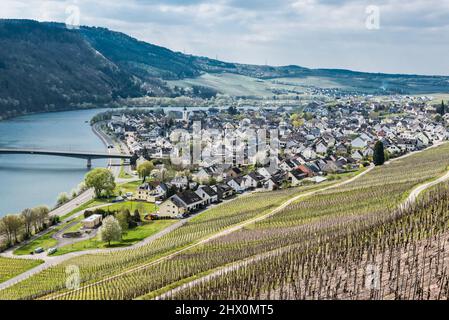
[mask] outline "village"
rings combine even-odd
[[[108,114],[105,130],[118,139],[136,157],[135,166],[144,161],[154,159],[155,167],[151,181],[143,183],[133,195],[134,200],[155,203],[160,207],[154,218],[182,218],[221,201],[249,191],[270,191],[326,181],[344,173],[354,172],[372,164],[375,142],[382,142],[385,152],[385,158],[389,159],[422,149],[448,139],[449,135],[447,125],[449,118],[444,105],[434,105],[429,97],[390,97],[386,100],[377,98],[352,96],[344,99],[338,99],[331,103],[312,102],[300,108],[284,107],[255,109],[248,107],[211,108],[198,110],[169,111],[141,109],[125,110]],[[173,142],[173,134],[177,129],[192,132],[198,122],[201,126],[201,138],[209,153],[220,154],[222,146],[215,146],[208,132],[213,131],[222,136],[230,134],[245,140],[256,129],[276,130],[279,147],[275,166],[260,163],[249,156],[242,162],[238,162],[235,155],[230,161],[213,162],[204,160],[196,164],[181,168],[172,166],[169,160],[176,146]],[[248,150],[244,149],[241,154],[248,156]]]

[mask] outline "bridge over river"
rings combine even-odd
[[[37,155],[54,156],[74,158],[83,159],[87,160],[87,167],[90,168],[92,167],[92,159],[130,159],[133,157],[127,154],[118,154],[116,153],[79,151],[66,151],[54,150],[36,149],[14,148],[0,148],[0,154],[16,154]]]

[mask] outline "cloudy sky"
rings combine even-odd
[[[257,64],[284,65],[293,64],[315,68],[343,68],[364,71],[398,73],[437,74],[449,74],[449,0],[123,0],[119,1],[103,0],[58,0],[48,1],[26,0],[0,0],[0,18],[24,18],[45,21],[77,21],[77,12],[80,11],[79,20],[82,25],[100,26],[127,33],[141,40],[164,46],[176,51],[184,51],[191,54],[207,56],[227,61]]]

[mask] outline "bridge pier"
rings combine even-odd
[[[93,159],[89,158],[87,160],[87,168],[90,169],[92,168],[92,160]]]

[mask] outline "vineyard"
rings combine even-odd
[[[418,203],[398,211],[385,212],[382,217],[370,218],[372,224],[351,224],[346,235],[336,232],[330,235],[319,234],[313,243],[299,244],[271,254],[256,261],[218,272],[215,276],[166,296],[171,299],[235,299],[239,300],[254,299],[377,299],[436,300],[449,298],[449,276],[447,268],[449,261],[448,247],[449,243],[449,185],[446,184],[427,194]]]
[[[437,254],[444,244],[444,232],[440,237],[431,230],[442,230],[447,217],[447,187],[426,193],[421,202],[402,211],[396,209],[414,187],[443,175],[449,166],[449,145],[446,144],[374,169],[359,179],[344,186],[315,194],[295,202],[268,218],[257,222],[239,231],[233,232],[192,248],[186,246],[227,228],[267,213],[301,192],[323,187],[312,186],[269,193],[252,194],[214,208],[196,217],[185,225],[147,245],[137,249],[105,254],[88,255],[72,259],[42,272],[1,292],[0,299],[125,299],[162,297],[167,298],[205,299],[220,298],[229,299],[264,298],[288,299],[305,298],[373,298],[388,297],[391,292],[387,290],[374,296],[363,291],[363,273],[369,265],[380,266],[382,283],[406,274],[403,268],[412,268],[409,264],[401,264],[402,257],[407,255],[412,247],[416,249],[410,259],[418,258],[427,266],[424,246],[431,246]],[[78,266],[81,274],[81,287],[77,290],[67,290],[65,286],[66,266]],[[396,286],[393,298],[405,297],[395,294],[415,281],[411,276]],[[438,267],[435,276],[444,262],[444,257],[438,256],[438,261],[432,258],[430,268]],[[212,277],[174,290],[179,285],[208,275]],[[183,248],[187,249],[166,259],[156,260]],[[435,218],[431,215],[436,209],[441,211]],[[413,268],[423,268],[421,264]]]
[[[44,261],[36,260],[14,259],[0,257],[0,283],[4,282],[20,274],[41,264]]]
[[[119,252],[87,255],[71,259],[59,265],[45,270],[28,279],[0,292],[0,299],[31,299],[43,297],[53,292],[64,292],[66,288],[66,267],[71,266],[76,266],[80,269],[81,283],[86,284],[100,280],[104,278],[134,267],[150,263],[160,257],[181,248],[198,241],[207,236],[218,232],[230,226],[236,225],[254,217],[267,213],[296,194],[318,188],[323,186],[310,185],[276,192],[249,194],[206,211],[191,220],[183,226],[147,245],[134,249],[124,250]]]

